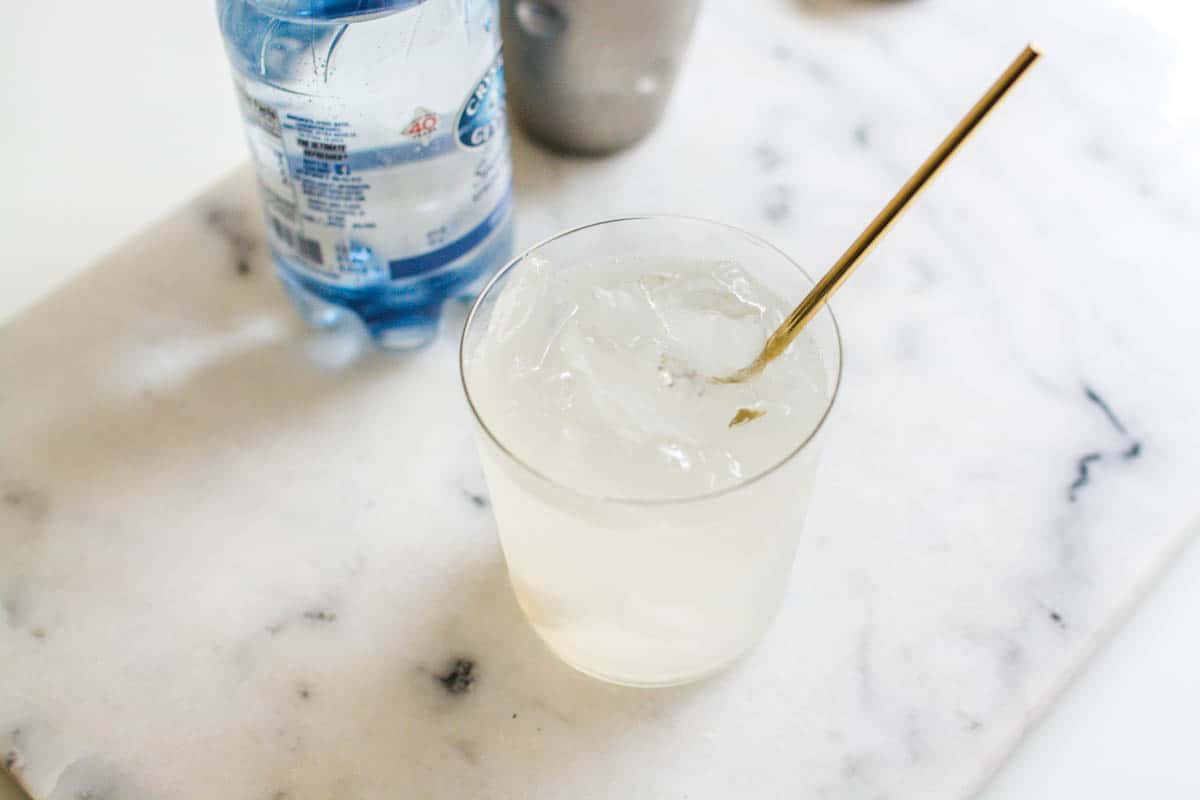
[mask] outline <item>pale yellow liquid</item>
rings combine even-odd
[[[789,459],[815,428],[828,403],[825,368],[813,341],[803,334],[762,376],[747,384],[715,385],[707,377],[728,374],[752,360],[789,308],[734,263],[627,259],[560,269],[545,263],[527,264],[501,291],[482,342],[468,362],[473,401],[494,437],[512,457],[483,436],[482,454],[504,550],[518,599],[537,630],[564,659],[586,672],[626,684],[657,685],[687,681],[722,666],[754,643],[773,614],[785,584],[815,470],[815,453],[809,448]],[[740,407],[764,413],[732,429],[729,421]]]

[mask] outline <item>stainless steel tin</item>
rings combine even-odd
[[[662,116],[694,23],[700,0],[501,0],[508,104],[524,128],[534,137],[554,149],[581,154],[605,154],[633,144],[652,130]]]

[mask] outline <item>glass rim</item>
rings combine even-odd
[[[606,503],[639,506],[664,506],[683,505],[713,499],[747,488],[773,474],[803,451],[822,429],[832,410],[839,393],[844,364],[842,339],[836,317],[827,302],[819,313],[828,313],[832,325],[836,347],[836,364],[832,389],[817,422],[801,442],[770,466],[752,476],[720,489],[682,497],[640,498],[590,493],[555,479],[528,463],[509,448],[489,427],[472,398],[466,373],[466,340],[481,306],[500,280],[521,262],[541,248],[555,241],[592,228],[623,222],[644,221],[681,221],[696,222],[724,229],[744,237],[777,253],[815,286],[816,280],[786,253],[766,240],[733,225],[698,216],[669,214],[637,214],[603,219],[564,230],[543,239],[528,247],[511,259],[490,278],[473,303],[464,323],[459,345],[459,375],[465,398],[475,420],[491,442],[507,457],[536,479],[555,489],[564,490],[585,499]]]

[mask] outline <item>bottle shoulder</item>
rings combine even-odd
[[[250,11],[279,20],[338,23],[355,21],[402,12],[427,2],[427,0],[219,0],[220,7],[244,6]]]

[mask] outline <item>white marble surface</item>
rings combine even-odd
[[[225,190],[107,261],[88,276],[4,329],[0,477],[18,501],[3,510],[5,627],[0,627],[0,723],[21,730],[14,768],[39,796],[365,796],[411,786],[428,796],[721,796],[737,783],[754,797],[826,789],[829,796],[958,796],[982,777],[1181,537],[1196,474],[1195,281],[1180,255],[1195,251],[1195,164],[1180,158],[1196,118],[1181,114],[1160,34],[1114,12],[1093,12],[1081,33],[1068,18],[1010,13],[991,31],[946,3],[818,16],[765,4],[760,17],[737,19],[723,6],[710,5],[673,116],[652,143],[614,162],[564,163],[520,145],[523,235],[636,207],[719,215],[823,262],[1009,54],[1028,28],[1064,61],[1049,62],[850,287],[840,304],[851,370],[818,506],[785,615],[753,660],[713,683],[658,695],[606,689],[567,673],[530,642],[497,575],[494,545],[469,504],[448,501],[471,482],[469,444],[440,456],[421,479],[445,478],[438,496],[403,497],[404,398],[438,416],[450,361],[433,353],[406,365],[374,358],[335,369],[346,343],[302,336],[259,268],[248,280],[234,275],[229,239],[209,225],[213,208],[237,206],[237,190]],[[479,678],[470,694],[443,697],[429,674],[460,653],[476,659]],[[1116,455],[1128,444],[1083,393],[1092,385],[1143,445],[1142,456],[1129,463]],[[1074,505],[1065,501],[1080,455],[1101,451]],[[905,44],[915,37],[959,31],[947,53]],[[738,48],[775,56],[726,80]],[[215,228],[240,231],[241,214],[220,214]],[[962,74],[939,76],[939,58],[953,56]],[[1136,56],[1118,58],[1103,47],[1118,41]],[[464,437],[449,410],[437,423]],[[349,408],[376,422],[347,426]],[[342,453],[314,461],[322,443]]]

